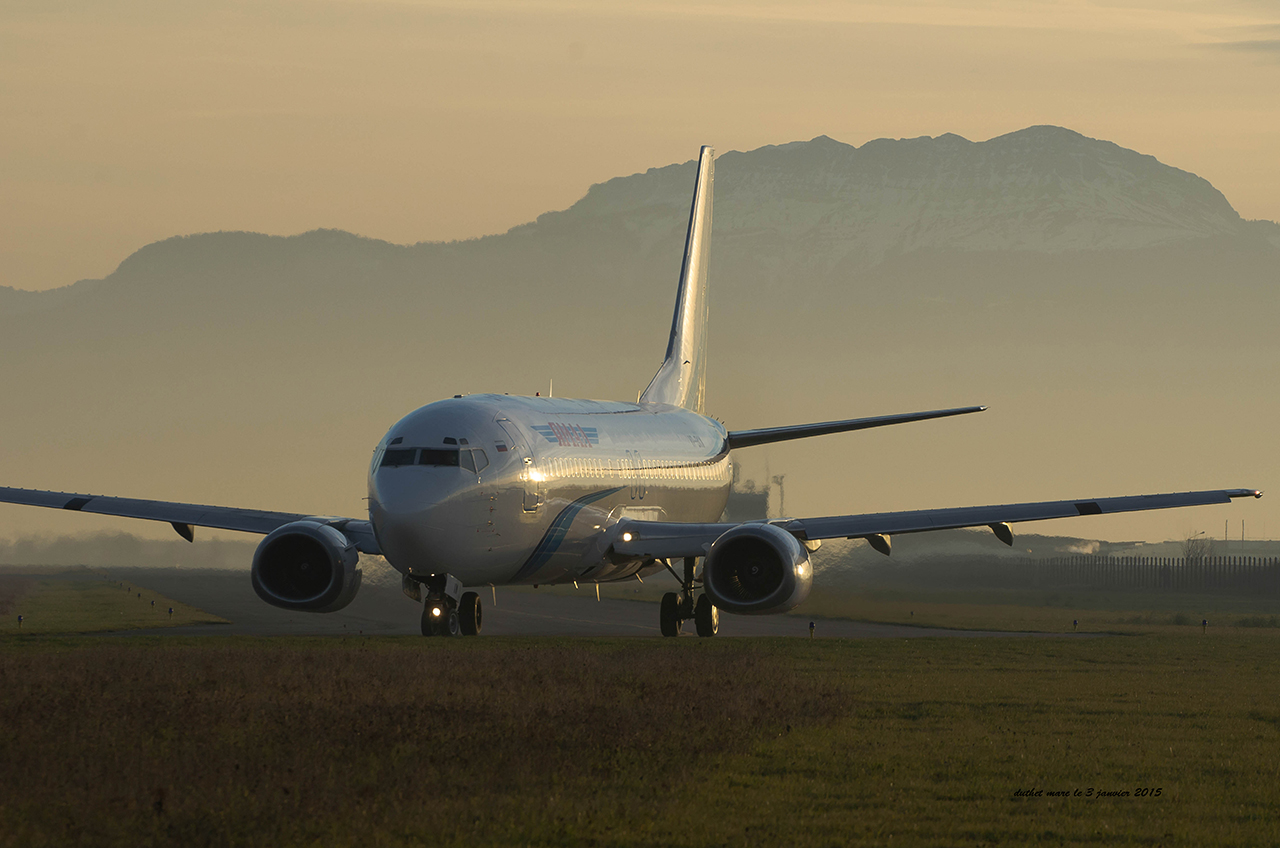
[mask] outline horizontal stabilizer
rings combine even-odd
[[[728,447],[732,449],[810,437],[960,415],[984,411],[988,407],[982,406],[968,407],[846,420],[728,432]]]

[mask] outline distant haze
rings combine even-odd
[[[1244,219],[1209,181],[1138,152],[1058,127],[1036,126],[977,144],[954,135],[849,146],[826,137],[722,155],[717,165],[711,276],[709,410],[735,429],[982,403],[992,408],[980,415],[743,450],[739,459],[756,480],[783,475],[787,514],[811,515],[1273,484],[1280,476],[1276,447],[1280,225]],[[44,293],[0,291],[0,465],[6,485],[346,515],[363,514],[365,468],[375,442],[394,421],[420,404],[462,392],[555,393],[583,397],[632,399],[653,375],[665,346],[694,172],[690,160],[597,184],[579,202],[498,236],[456,243],[403,246],[328,229],[285,238],[236,231],[172,238],[141,248],[104,279]],[[1251,539],[1280,528],[1273,515],[1274,497],[1223,507],[1045,523],[1025,531],[1103,539],[1172,539],[1197,531],[1238,536],[1243,518]],[[165,535],[169,528],[21,507],[0,507],[0,536],[124,529]]]
[[[1145,152],[1214,181],[1245,218],[1280,220],[1280,13],[1274,0],[956,0],[872,1],[676,0],[262,0],[250,4],[164,0],[5,0],[0,12],[0,285],[37,290],[104,276],[137,247],[178,234],[241,229],[282,235],[332,227],[398,243],[463,239],[501,232],[577,200],[590,184],[692,156],[706,142],[725,152],[825,134],[846,143],[955,133],[978,142],[1035,124],[1059,124]]]

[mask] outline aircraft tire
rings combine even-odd
[[[450,607],[445,613],[443,617],[444,621],[442,629],[442,635],[453,636],[461,635],[461,624],[459,615],[457,609]]]
[[[680,596],[676,593],[665,593],[662,599],[660,609],[660,629],[663,637],[674,637],[679,636],[683,622],[680,617]]]
[[[698,637],[708,637],[715,636],[718,631],[718,621],[719,617],[718,610],[707,595],[703,594],[697,599],[694,618]]]
[[[482,607],[478,594],[474,592],[466,592],[462,596],[459,608],[460,625],[462,634],[472,636],[480,634],[482,624]]]
[[[429,599],[423,605],[421,617],[421,632],[423,636],[434,636],[436,633],[433,619],[431,615],[432,603]]]

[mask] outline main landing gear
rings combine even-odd
[[[702,580],[694,577],[696,558],[686,557],[684,561],[684,577],[681,581],[681,591],[668,593],[663,596],[660,609],[660,627],[663,637],[674,637],[680,634],[684,621],[693,619],[698,637],[710,637],[718,632],[718,610],[707,595],[703,594],[694,601],[694,585]],[[674,575],[680,578],[668,563],[666,567]]]
[[[462,586],[457,579],[447,574],[416,575],[411,572],[404,576],[402,583],[405,594],[415,600],[421,600],[424,604],[421,620],[421,632],[425,636],[479,635],[482,624],[482,607],[478,594],[474,592],[462,592]]]

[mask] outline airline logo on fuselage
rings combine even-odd
[[[578,447],[591,447],[597,445],[599,441],[597,427],[581,427],[577,425],[554,422],[549,422],[545,425],[532,425],[532,429],[537,432],[549,441],[563,446]]]

